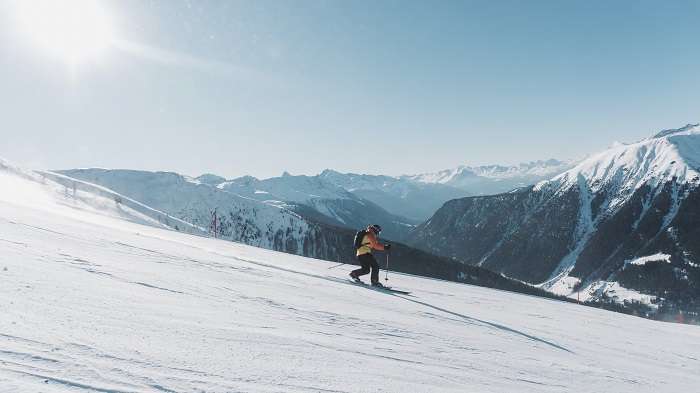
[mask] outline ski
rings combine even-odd
[[[356,285],[365,287],[369,289],[380,291],[388,292],[393,293],[409,295],[412,292],[395,289],[391,288],[393,287],[381,286],[373,286],[366,283],[358,279],[354,280],[352,279],[348,279],[348,283],[349,282]]]

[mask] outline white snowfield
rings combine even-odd
[[[61,194],[46,184],[2,170],[0,165],[0,392],[553,392],[695,392],[700,386],[700,327],[663,323],[551,300],[447,282],[391,273],[389,284],[414,292],[410,295],[394,295],[349,284],[345,279],[349,266],[328,269],[334,264],[166,230],[119,206]]]

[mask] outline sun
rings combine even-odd
[[[75,66],[99,59],[109,50],[115,39],[112,20],[102,1],[94,0],[70,0],[66,1],[50,0],[23,0],[18,3],[18,20],[21,29],[31,40],[36,45],[65,63]]]

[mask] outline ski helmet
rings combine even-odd
[[[382,230],[381,226],[377,224],[372,224],[374,225],[370,225],[369,228],[371,230],[374,232],[378,235]]]

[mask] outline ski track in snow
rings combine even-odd
[[[348,267],[328,270],[332,263],[154,228],[65,207],[34,209],[0,197],[0,392],[496,392],[623,392],[694,391],[700,382],[700,329],[695,326],[667,324],[556,301],[407,275],[392,274],[391,284],[412,291],[412,296],[373,291],[347,282]]]

